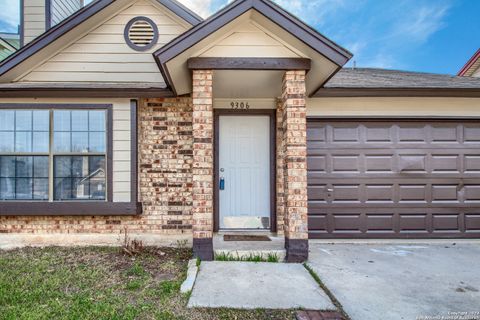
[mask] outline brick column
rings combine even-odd
[[[213,111],[212,88],[212,81],[213,71],[209,70],[193,70],[193,77],[193,173],[193,248],[194,256],[206,261],[213,260],[213,154]]]
[[[285,206],[284,217],[285,246],[287,251],[287,262],[302,262],[308,259],[308,221],[307,212],[308,208],[307,183],[306,140],[306,104],[305,95],[306,91],[305,82],[305,71],[287,71],[284,76],[282,90],[283,138],[284,173],[284,202]]]

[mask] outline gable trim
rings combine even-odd
[[[26,60],[56,40],[75,28],[77,26],[115,2],[115,0],[98,0],[81,9],[57,25],[51,28],[27,45],[23,47],[3,61],[0,65],[0,77]],[[175,0],[155,0],[159,3],[187,22],[193,25],[198,25],[203,19]],[[24,23],[21,25],[21,41],[23,46],[23,33]],[[23,11],[23,0],[21,0],[21,11]],[[23,22],[23,14],[22,15],[22,22]]]
[[[469,72],[471,68],[475,65],[478,60],[480,60],[480,49],[477,50],[477,51],[462,68],[458,73],[458,76],[470,76]]]

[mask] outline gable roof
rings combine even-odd
[[[326,96],[393,96],[397,95],[422,96],[480,96],[480,78],[464,77],[441,74],[437,74],[372,68],[343,68],[325,84],[324,88],[320,89],[315,96],[317,97]]]
[[[59,24],[48,30],[33,41],[20,49],[2,62],[0,64],[0,76],[6,73],[20,64],[25,60],[29,58],[53,42],[95,15],[114,3],[117,0],[97,0],[84,7]],[[199,24],[203,19],[175,0],[155,0],[159,3],[190,24],[195,25]]]
[[[318,54],[322,56],[336,66],[336,70],[331,73],[338,71],[353,55],[348,51],[327,38],[270,0],[236,0],[225,7],[199,24],[187,31],[153,53],[166,82],[170,84],[172,90],[177,94],[178,92],[175,87],[174,80],[170,74],[167,64],[180,56],[189,49],[190,49],[243,15],[250,11],[254,11],[280,28],[297,40],[304,44]],[[325,80],[322,80],[320,87],[324,84]]]
[[[459,72],[457,76],[472,76],[475,71],[480,68],[480,49],[477,50],[477,51],[462,68]]]

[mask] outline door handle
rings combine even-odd
[[[224,190],[225,188],[225,181],[224,177],[221,177],[219,183],[219,188],[220,190]]]

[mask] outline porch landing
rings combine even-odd
[[[220,232],[215,234],[213,240],[213,247],[215,256],[225,254],[238,259],[251,256],[260,256],[266,260],[271,255],[276,255],[278,261],[283,262],[285,259],[286,254],[284,237],[280,237],[268,232]],[[224,234],[247,235],[264,235],[269,237],[272,241],[224,241]]]

